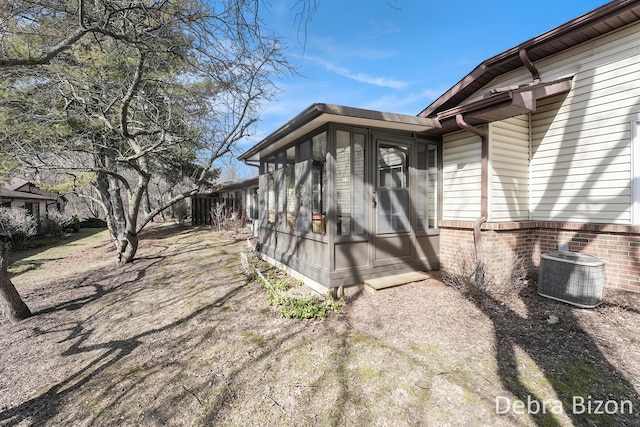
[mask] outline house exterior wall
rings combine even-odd
[[[474,220],[480,216],[481,200],[481,137],[465,131],[444,135],[443,140],[443,198],[442,217],[446,220]]]
[[[523,175],[511,176],[512,165],[525,166],[520,157],[516,160],[509,157],[515,152],[523,154],[524,126],[520,126],[522,142],[514,132],[511,138],[504,138],[502,133],[515,122],[511,119],[490,124],[490,186],[489,203],[490,221],[482,226],[482,250],[490,256],[500,255],[504,260],[497,272],[505,274],[514,251],[524,255],[534,272],[539,266],[541,254],[558,250],[558,244],[568,244],[570,250],[591,254],[606,262],[606,287],[640,292],[640,214],[634,219],[634,176],[639,177],[640,163],[635,165],[632,158],[640,149],[635,128],[640,119],[640,22],[535,63],[543,82],[574,75],[572,90],[568,93],[538,100],[535,112],[530,115],[531,125],[529,171],[529,199],[530,219],[525,218],[522,199],[515,195],[510,203],[506,188],[515,188],[519,196],[525,186]],[[444,218],[439,224],[441,232],[441,265],[446,270],[454,265],[459,247],[474,247],[472,215],[455,215],[454,200],[446,195],[447,189],[457,188],[447,178],[457,178],[451,157],[447,158],[447,140],[454,139],[446,135],[444,164],[450,173],[444,177],[445,200],[449,202]],[[476,101],[490,88],[515,86],[531,82],[532,77],[525,67],[493,80],[464,103]],[[468,154],[473,154],[479,159],[476,148],[467,143]],[[465,154],[452,151],[462,159]],[[510,186],[504,185],[514,178]]]
[[[587,253],[605,261],[606,285],[611,288],[640,292],[640,226],[632,226],[605,224],[547,223],[541,222],[539,227],[534,236],[532,255],[532,262],[537,268],[540,264],[540,255],[557,250],[559,243],[568,244],[571,251],[577,251]]]
[[[35,194],[43,196],[50,197],[52,200],[44,202],[40,202],[40,212],[42,215],[47,212],[55,209],[63,214],[66,206],[66,199],[62,198],[56,192],[42,189],[30,182],[24,183],[24,185],[14,188],[14,191],[18,191]],[[18,207],[23,206],[25,201],[22,201],[20,206],[16,205]]]
[[[46,203],[45,201],[33,200],[13,200],[11,203],[10,207],[13,208],[25,208],[25,203],[31,203],[34,205],[38,204],[39,210],[39,214],[43,216],[46,212]]]
[[[491,123],[489,127],[490,194],[489,213],[489,221],[512,221],[529,219],[529,115],[523,115],[501,121]]]
[[[640,87],[636,82],[640,80],[640,22],[627,27],[535,63],[543,82],[574,74],[574,88],[567,94],[539,100],[536,110],[532,115],[531,197],[532,219],[582,222],[631,223],[631,155],[632,121],[640,118]],[[524,67],[496,79],[464,102],[478,101],[489,88],[515,86],[531,82],[531,74]]]
[[[516,256],[521,256],[528,264],[529,268],[534,274],[539,270],[541,254],[557,251],[560,244],[568,244],[569,250],[587,253],[605,261],[606,288],[640,292],[640,226],[546,221],[522,221],[520,222],[487,223],[482,225],[482,243],[480,248],[481,256],[490,263],[490,274],[499,279],[508,277]],[[448,271],[455,271],[462,255],[473,256],[474,250],[473,223],[466,221],[441,221],[441,268]]]

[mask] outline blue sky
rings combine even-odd
[[[298,70],[300,75],[279,82],[280,93],[274,100],[263,105],[263,111],[256,135],[238,148],[241,152],[258,142],[313,103],[319,102],[415,115],[456,83],[484,60],[607,3],[603,0],[540,0],[533,2],[506,0],[501,1],[455,0],[444,1],[424,0],[321,0],[317,11],[306,29],[306,42],[295,21],[294,1],[272,0],[268,11],[263,11],[263,18],[274,33],[282,38],[287,46],[287,58]]]

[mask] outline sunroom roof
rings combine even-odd
[[[435,119],[426,118],[408,115],[321,103],[317,103],[312,105],[243,154],[239,158],[246,161],[257,161],[261,158],[275,151],[321,126],[330,122],[413,132],[423,132],[440,127],[440,123]]]

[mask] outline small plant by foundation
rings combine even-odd
[[[449,265],[444,269],[442,277],[445,284],[454,288],[470,298],[477,298],[483,295],[489,295],[499,297],[507,294],[520,292],[529,285],[529,274],[525,258],[521,253],[513,253],[503,257],[490,254],[483,253],[482,248],[477,253],[471,249],[465,249],[458,247],[451,258]],[[508,264],[505,269],[505,263]]]
[[[266,298],[269,304],[277,309],[280,314],[286,318],[305,319],[315,319],[327,317],[331,312],[338,313],[341,311],[341,304],[328,297],[323,297],[319,295],[309,294],[299,294],[293,291],[300,289],[303,285],[302,281],[296,280],[278,270],[272,268],[263,274],[256,268],[252,266],[249,271],[245,268],[248,277],[258,277],[266,291]],[[248,262],[246,256],[242,256],[244,266]]]

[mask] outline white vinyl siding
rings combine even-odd
[[[443,143],[443,220],[475,220],[481,215],[481,142],[480,137],[465,131],[444,135]]]
[[[632,189],[633,193],[632,198],[632,222],[636,225],[640,225],[640,120],[632,122],[633,128],[632,153],[632,169],[633,173],[632,184]]]
[[[502,121],[491,123],[489,137],[490,181],[490,194],[489,221],[508,221],[527,220],[529,216],[529,118],[527,114]]]
[[[632,176],[631,163],[632,117],[637,117],[640,106],[640,30],[640,24],[635,24],[535,63],[543,82],[574,74],[574,88],[567,94],[539,100],[535,113],[531,115],[532,141],[530,179],[532,220],[548,220],[628,224],[632,222]],[[467,102],[479,99],[489,88],[510,86],[531,82],[531,74],[524,67],[495,80],[469,98]]]
[[[571,119],[563,119],[550,112],[563,110],[568,100],[561,96],[539,102],[537,113],[532,115],[531,207],[533,220],[578,221],[613,223],[629,223],[631,219],[631,184],[630,130],[627,117],[618,117],[618,121],[598,120],[597,115],[587,115],[580,118],[587,125],[585,130],[575,129],[571,124]]]

